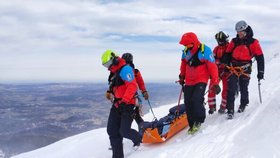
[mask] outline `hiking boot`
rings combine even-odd
[[[238,110],[238,114],[239,113],[245,112],[244,111],[247,105],[240,105]]]
[[[209,108],[209,109],[208,113],[211,114],[212,114],[216,111],[216,107],[213,107]]]
[[[192,133],[192,127],[190,127],[187,132],[188,135],[191,135]]]
[[[192,128],[189,129],[188,132],[189,135],[192,135],[198,131],[199,131],[200,127],[201,127],[201,123],[199,122],[195,122]]]
[[[228,110],[228,117],[226,118],[230,119],[233,119],[234,115],[234,110]]]
[[[218,111],[219,114],[224,114],[226,112],[226,108],[220,107],[220,109]]]
[[[228,113],[228,117],[226,118],[230,119],[228,120],[233,119],[234,115],[235,114]]]

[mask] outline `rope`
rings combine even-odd
[[[237,76],[238,78],[242,75],[247,76],[245,77],[250,77],[250,74],[246,73],[245,74],[245,70],[251,65],[248,66],[246,63],[246,65],[240,66],[235,66],[237,67],[231,66],[226,66],[226,68],[230,71],[230,75],[229,73],[228,77],[232,75],[233,74]]]
[[[147,99],[148,103],[154,118],[153,119],[153,120],[157,120],[157,118],[155,116],[151,105],[149,99]]]

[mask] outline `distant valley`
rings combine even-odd
[[[0,84],[0,150],[5,153],[6,157],[16,154],[36,149],[52,143],[66,137],[90,130],[106,126],[108,114],[111,106],[110,102],[106,100],[104,94],[107,88],[107,84],[103,83],[50,83],[48,84]],[[151,97],[150,101],[153,107],[176,102],[178,99],[180,86],[173,84],[159,84],[151,83],[146,85]],[[148,104],[144,100],[144,112],[147,112],[149,108]]]

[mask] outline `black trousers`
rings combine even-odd
[[[199,83],[191,86],[185,85],[184,90],[184,101],[186,109],[187,117],[189,124],[190,127],[192,127],[195,122],[198,122],[203,123],[206,117],[206,113],[204,105],[204,97],[205,91],[207,84],[205,83]]]
[[[109,136],[111,147],[112,145],[113,158],[124,158],[123,145],[122,143],[124,137],[125,138],[132,140],[132,142],[136,144],[136,143],[141,142],[141,137],[139,133],[135,130],[131,128],[132,120],[133,122],[133,117],[132,117],[134,112],[133,107],[134,109],[134,105],[124,105],[127,107],[123,108],[117,108],[114,106],[111,108],[108,120],[107,128],[107,132]]]
[[[143,121],[144,123],[144,121],[140,114],[140,110],[139,107],[136,107],[134,117],[135,120],[138,125],[139,126]]]
[[[234,112],[234,108],[235,94],[237,90],[238,92],[238,87],[239,85],[240,95],[241,93],[240,101],[240,105],[244,106],[248,104],[249,104],[249,96],[248,87],[250,79],[251,78],[243,75],[242,75],[238,78],[239,77],[233,74],[228,78],[228,88],[227,105],[227,109],[229,110],[233,110]]]

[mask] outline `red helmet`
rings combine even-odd
[[[184,35],[182,36],[180,41],[179,44],[186,46],[190,44],[193,44],[194,46],[198,46],[200,43],[195,33],[191,32],[187,32],[189,33],[182,34]]]

